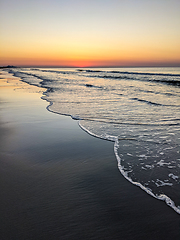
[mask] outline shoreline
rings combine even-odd
[[[114,143],[95,138],[81,130],[76,121],[68,117],[52,113],[46,110],[47,102],[41,100],[42,92],[38,93],[37,88],[21,82],[10,77],[10,80],[1,81],[0,89],[1,93],[0,101],[1,121],[0,127],[2,140],[1,145],[1,183],[2,195],[1,204],[2,228],[1,239],[30,239],[34,238],[39,239],[49,238],[54,239],[142,239],[180,239],[180,222],[179,215],[163,202],[153,198],[143,191],[126,180],[119,172],[113,149]],[[7,74],[7,79],[11,75]]]
[[[119,170],[122,175],[126,179],[132,184],[137,186],[151,196],[159,200],[163,201],[176,212],[179,214],[180,214],[180,210],[175,204],[173,200],[168,196],[164,194],[158,195],[157,195],[151,191],[151,190],[140,183],[138,182],[133,181],[130,177],[127,176],[121,165],[121,159],[119,155],[118,156],[119,143],[119,139],[113,136],[109,136],[105,137],[98,136],[84,128],[80,121],[84,119],[82,119],[75,117],[72,115],[64,113],[60,113],[50,109],[53,104],[53,102],[49,100],[48,101],[46,97],[50,91],[52,90],[51,87],[44,86],[41,82],[42,87],[38,87],[43,90],[42,91],[42,94],[41,99],[46,101],[48,104],[46,107],[46,108],[49,112],[63,116],[71,117],[71,119],[78,121],[78,124],[80,128],[91,136],[92,136],[99,139],[109,141],[114,143],[114,154],[115,154]],[[32,86],[38,86],[35,84],[31,84],[25,80],[23,79],[21,79],[22,82]],[[17,74],[13,73],[13,76],[16,77],[16,75]],[[42,82],[46,81],[47,80],[42,80]],[[43,91],[44,90],[45,88],[45,91]]]

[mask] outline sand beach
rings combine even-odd
[[[107,141],[92,137],[79,128],[77,121],[73,120],[69,117],[52,113],[47,110],[48,103],[41,99],[43,90],[20,81],[11,75],[1,70],[0,79],[0,186],[1,191],[0,206],[1,225],[0,232],[0,240],[56,239],[65,240],[106,240],[145,240],[165,240],[171,239],[176,240],[180,239],[180,216],[162,201],[153,198],[136,186],[127,181],[120,173],[117,166],[117,161],[113,149],[113,142]]]

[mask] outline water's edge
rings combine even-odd
[[[180,214],[180,209],[176,207],[173,201],[167,196],[163,194],[162,196],[162,194],[158,196],[158,195],[153,194],[151,190],[145,187],[141,184],[139,182],[135,182],[130,178],[128,177],[126,173],[123,169],[121,165],[121,159],[119,155],[118,156],[119,142],[118,137],[111,136],[107,136],[107,138],[100,137],[94,134],[83,127],[80,123],[80,121],[78,121],[80,128],[92,136],[97,138],[105,140],[112,141],[114,142],[114,151],[118,164],[118,168],[121,174],[130,182],[134,185],[138,186],[139,187],[147,193],[153,197],[159,200],[165,201],[165,203],[169,206],[179,214]]]
[[[39,88],[45,89],[47,90],[43,92],[43,96],[41,98],[43,100],[44,100],[49,103],[47,107],[46,108],[49,112],[57,114],[71,117],[74,120],[76,120],[80,128],[87,133],[92,136],[103,140],[114,142],[114,153],[116,157],[118,165],[118,168],[120,172],[124,177],[126,179],[134,185],[138,186],[139,187],[151,196],[155,198],[163,201],[169,206],[177,213],[180,214],[180,208],[175,206],[174,202],[167,196],[164,194],[159,195],[155,195],[151,190],[143,186],[141,183],[133,181],[132,179],[128,177],[126,172],[124,171],[122,166],[121,163],[121,159],[119,155],[118,154],[119,145],[119,141],[118,137],[114,136],[107,135],[99,136],[94,134],[84,127],[81,123],[81,119],[79,119],[69,114],[60,113],[52,110],[50,108],[53,104],[54,103],[50,101],[43,97],[47,95],[49,90],[49,88],[45,86],[41,87],[37,85],[32,83],[32,84],[26,81],[19,77],[18,77],[20,80],[21,81],[29,85],[31,85],[35,86]],[[14,76],[17,77],[16,74],[17,73],[13,73],[9,68],[8,72]]]

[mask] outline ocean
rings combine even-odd
[[[153,197],[164,201],[175,211],[180,215],[180,117],[180,68],[10,68],[7,71],[27,83],[45,89],[41,99],[48,101],[47,110],[57,114],[67,115],[76,121],[80,128],[89,134],[100,139],[114,142],[114,153],[116,157],[119,170],[124,177],[133,184],[140,187],[145,192]]]

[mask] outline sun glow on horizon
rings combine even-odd
[[[179,14],[180,6],[180,2],[176,0],[168,1],[159,0],[155,1],[140,0],[137,4],[133,0],[121,1],[111,0],[104,1],[100,0],[85,1],[77,0],[57,1],[53,0],[53,4],[48,0],[44,1],[42,6],[42,0],[33,1],[13,0],[8,0],[1,3],[0,18],[2,23],[0,27],[1,38],[0,41],[0,65],[35,66],[71,66],[69,67],[107,66],[180,66],[180,32],[179,28],[180,22]]]

